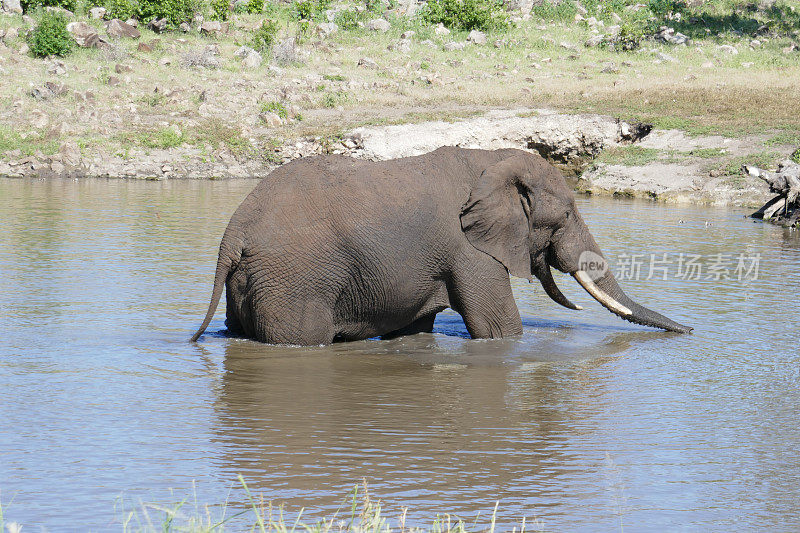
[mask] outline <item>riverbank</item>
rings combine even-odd
[[[68,57],[39,59],[31,56],[25,36],[36,23],[36,16],[0,15],[0,105],[0,175],[14,177],[110,177],[158,179],[259,177],[294,157],[320,153],[348,153],[377,159],[358,144],[366,131],[377,138],[406,123],[416,145],[450,144],[477,120],[516,115],[577,116],[567,129],[577,130],[589,114],[654,124],[653,133],[632,146],[609,144],[605,153],[588,152],[561,162],[568,171],[588,169],[577,190],[703,203],[758,205],[767,193],[762,183],[741,173],[743,163],[773,168],[800,145],[800,103],[789,95],[800,93],[800,49],[793,1],[751,9],[743,4],[726,15],[702,6],[661,13],[665,29],[639,37],[632,51],[614,44],[626,32],[638,4],[620,5],[619,13],[568,2],[550,10],[521,3],[510,14],[509,28],[476,33],[431,24],[420,18],[416,3],[401,2],[365,11],[356,5],[353,25],[344,25],[349,4],[332,3],[305,23],[294,18],[295,4],[275,4],[267,14],[231,13],[229,20],[210,29],[208,12],[180,30],[162,31],[138,25],[138,37],[109,37],[108,22],[80,12],[69,19],[87,23],[103,40],[96,48],[77,47]],[[267,15],[278,23],[275,47],[257,57],[242,49]],[[478,143],[475,137],[468,145],[493,146],[499,143]],[[499,139],[514,134],[496,129]]]

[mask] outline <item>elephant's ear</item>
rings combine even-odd
[[[478,249],[490,255],[502,263],[513,276],[531,279],[529,238],[530,194],[525,177],[527,173],[525,157],[515,156],[499,162],[485,169],[470,194],[468,201],[462,208],[460,216],[462,230],[471,244]]]

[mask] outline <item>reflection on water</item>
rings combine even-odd
[[[630,325],[607,313],[563,275],[556,279],[568,297],[588,308],[580,314],[556,307],[536,284],[513,280],[526,331],[520,339],[470,341],[458,315],[441,314],[433,333],[387,341],[368,341],[313,348],[274,347],[224,336],[222,312],[197,346],[186,342],[207,307],[218,242],[228,217],[255,182],[0,181],[0,389],[0,496],[7,519],[58,531],[66,519],[77,528],[108,529],[114,522],[113,499],[170,501],[169,487],[184,495],[196,479],[199,502],[242,501],[234,482],[239,472],[262,494],[313,517],[336,509],[352,486],[367,477],[372,495],[383,500],[388,510],[408,506],[410,523],[421,524],[437,512],[449,511],[468,517],[490,513],[498,499],[501,525],[536,515],[548,529],[664,529],[679,523],[688,529],[753,529],[792,531],[800,527],[797,413],[800,409],[797,306],[784,304],[800,273],[800,241],[794,232],[745,220],[741,211],[580,198],[579,207],[611,261],[625,254],[760,254],[759,280],[680,279],[672,269],[667,279],[623,280],[629,295],[696,329],[692,335],[670,334]]]

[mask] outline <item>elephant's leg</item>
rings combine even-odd
[[[403,336],[412,335],[419,333],[432,333],[436,314],[435,312],[418,319],[407,326],[381,336],[383,340],[391,339]]]
[[[241,336],[245,334],[245,332],[239,317],[239,311],[234,303],[235,301],[229,284],[226,284],[226,318],[225,323],[229,336]]]
[[[290,302],[283,304],[272,303],[268,308],[253,313],[255,318],[255,336],[259,341],[274,344],[317,345],[328,344],[334,341],[335,331],[330,307],[323,303],[315,300]]]
[[[518,309],[514,300],[508,273],[503,265],[488,255],[482,253],[468,258],[454,270],[448,289],[451,305],[461,315],[472,338],[497,338],[522,334],[522,324]]]

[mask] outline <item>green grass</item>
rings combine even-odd
[[[262,102],[260,109],[261,113],[274,113],[282,119],[286,119],[288,116],[288,110],[282,102],[275,100],[276,101]]]
[[[601,153],[595,161],[611,165],[636,166],[642,166],[655,161],[659,158],[659,150],[650,148],[645,148],[634,145],[608,149]]]
[[[200,504],[195,489],[191,494],[166,503],[141,503],[131,506],[120,497],[114,506],[119,528],[125,533],[183,532],[188,533],[221,533],[225,531],[250,531],[260,533],[285,533],[297,531],[312,533],[350,532],[355,533],[420,533],[424,531],[440,533],[494,532],[499,530],[496,523],[499,502],[495,503],[492,513],[469,520],[448,513],[438,514],[423,528],[405,525],[407,509],[401,509],[391,518],[386,514],[383,504],[371,497],[366,481],[361,487],[357,486],[349,493],[336,511],[321,519],[304,519],[305,509],[290,514],[284,506],[265,501],[262,496],[252,491],[243,477],[238,475],[239,485],[245,500],[237,504],[227,500],[217,505]],[[541,530],[543,523],[535,518],[531,520],[521,519],[515,529]],[[4,510],[0,504],[0,528],[3,527]],[[23,523],[23,530],[35,527]]]
[[[761,151],[727,160],[721,169],[727,176],[736,176],[741,174],[742,165],[754,165],[763,169],[768,169],[774,167],[780,157],[779,153],[772,151]]]
[[[765,146],[788,145],[800,145],[800,132],[795,130],[793,131],[786,131],[779,133],[765,141]]]
[[[141,134],[138,144],[149,148],[160,149],[167,149],[176,147],[182,145],[186,140],[183,135],[179,133],[173,128],[166,128],[152,133],[145,133]]]
[[[714,158],[721,157],[727,154],[727,152],[725,149],[717,148],[697,148],[699,149],[694,149],[688,152],[688,155],[699,158]]]
[[[48,156],[54,154],[58,151],[60,144],[59,139],[44,132],[34,131],[24,135],[12,128],[4,125],[0,125],[0,154],[18,149],[23,156],[31,156],[38,152]]]

